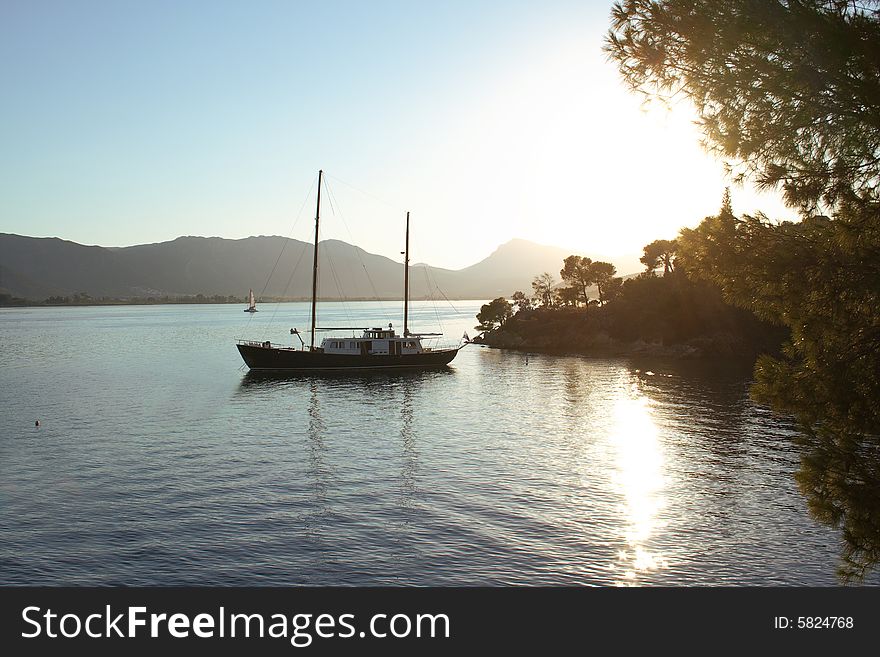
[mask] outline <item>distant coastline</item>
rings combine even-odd
[[[16,297],[6,294],[0,294],[0,308],[39,307],[78,307],[140,305],[246,305],[248,301],[244,298],[217,295],[117,298],[83,298],[82,296],[49,298],[41,301]],[[347,298],[343,299],[334,297],[324,298],[319,297],[319,301],[352,303],[371,302],[400,302],[400,297]],[[286,297],[284,298],[267,298],[258,300],[260,304],[290,303],[311,301],[309,297]],[[451,298],[450,301],[482,301],[479,299]],[[410,298],[411,302],[432,300],[423,296],[422,298]]]
[[[22,298],[38,305],[68,305],[62,299],[69,298],[73,305],[119,303],[118,299],[139,303],[203,303],[198,294],[221,303],[238,303],[252,288],[260,301],[310,299],[313,248],[310,244],[276,236],[231,240],[219,238],[184,237],[168,242],[119,248],[87,246],[55,238],[38,238],[0,233],[0,297],[7,295],[2,305],[23,305]],[[529,286],[531,272],[556,269],[567,250],[515,239],[501,245],[481,261],[457,271],[421,264],[411,265],[410,298],[489,299]],[[320,241],[319,266],[326,275],[318,279],[318,298],[351,300],[400,299],[403,293],[401,278],[403,264],[338,240]],[[625,271],[637,269],[635,256],[620,262]],[[74,302],[76,294],[89,299]]]

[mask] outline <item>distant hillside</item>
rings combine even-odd
[[[0,293],[39,301],[51,296],[68,296],[82,292],[94,297],[128,298],[157,296],[216,295],[245,295],[250,288],[263,297],[305,298],[311,295],[311,244],[276,236],[263,236],[234,240],[215,237],[181,237],[169,242],[118,248],[82,245],[57,238],[36,238],[0,233]],[[444,295],[450,298],[491,298],[511,295],[516,289],[530,293],[533,276],[547,271],[557,277],[564,258],[572,253],[565,249],[539,245],[523,240],[511,240],[480,262],[460,270],[450,270],[419,264],[410,268],[411,295],[414,299]],[[402,264],[337,240],[326,240],[319,244],[319,297],[352,299],[397,298],[402,297]]]
[[[86,246],[55,238],[34,238],[0,233],[0,291],[28,299],[41,300],[52,295],[65,295],[82,291],[110,296],[124,296],[134,294],[137,282],[122,259],[112,250],[95,246]]]
[[[488,258],[457,272],[465,281],[479,282],[481,289],[487,292],[486,298],[511,295],[513,291],[520,290],[530,295],[532,292],[531,283],[535,276],[548,271],[559,282],[564,258],[575,253],[568,249],[557,247],[539,245],[529,241],[520,239],[513,239],[497,248]],[[639,262],[637,257],[612,258],[589,254],[592,259],[612,262],[618,269],[618,275],[625,275],[640,271],[644,268]]]

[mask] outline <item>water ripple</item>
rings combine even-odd
[[[748,373],[681,365],[529,355],[468,347],[442,372],[270,377],[242,372],[233,344],[245,326],[236,306],[144,307],[0,310],[2,437],[0,441],[0,584],[442,585],[601,585],[834,584],[840,536],[812,520],[792,478],[799,462],[791,426],[748,401]],[[450,336],[471,329],[479,303],[470,302],[442,315]],[[250,329],[280,342],[263,318],[253,318]],[[417,313],[433,318],[431,307],[417,304]]]

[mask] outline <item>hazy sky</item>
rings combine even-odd
[[[405,210],[413,212],[413,260],[454,268],[473,264],[513,236],[593,254],[633,254],[652,239],[673,237],[682,225],[693,225],[718,209],[725,182],[721,165],[702,152],[688,108],[646,111],[639,98],[627,92],[601,50],[611,2],[583,0],[429,2],[101,1],[0,0],[0,232],[60,237],[82,243],[115,246],[169,240],[181,235],[237,237],[276,233],[310,241],[317,169],[325,169],[335,205],[326,205],[321,237],[341,239],[400,260]],[[774,218],[793,218],[775,196],[732,188],[736,212],[762,210]]]

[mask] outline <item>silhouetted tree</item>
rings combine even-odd
[[[829,487],[874,468],[879,454],[859,448],[859,444],[876,444],[880,426],[880,224],[880,2],[832,0],[726,0],[622,0],[615,4],[606,46],[630,85],[653,96],[685,96],[695,103],[707,145],[739,166],[740,175],[751,174],[760,185],[781,187],[789,204],[801,209],[802,222],[773,223],[762,215],[734,217],[728,195],[719,214],[679,234],[677,264],[690,277],[710,281],[720,288],[726,300],[789,329],[791,337],[781,357],[760,356],[755,366],[754,397],[795,416],[820,456],[842,444],[857,446],[843,459],[820,457],[810,463],[809,486]],[[832,510],[810,505],[820,520],[844,527],[844,540],[866,541],[863,530],[877,534],[874,526],[855,527],[864,518],[849,518],[845,502]],[[846,548],[861,563],[877,563],[877,544]],[[879,496],[861,482],[855,495],[864,495],[874,509]],[[820,203],[826,205],[830,218],[815,212]],[[844,473],[831,470],[845,464]]]
[[[755,395],[779,408],[796,414],[809,425],[836,423],[850,431],[880,432],[880,339],[880,222],[875,214],[853,224],[858,216],[836,221],[823,217],[809,217],[798,223],[772,223],[762,216],[708,217],[695,229],[682,229],[680,239],[683,266],[689,275],[716,283],[730,302],[755,312],[760,318],[790,327],[792,338],[784,359],[762,358],[757,362]]]
[[[611,263],[599,261],[591,263],[589,267],[589,275],[591,280],[596,284],[599,298],[599,305],[603,305],[608,299],[606,292],[610,285],[615,285],[610,282],[615,278],[616,268]]]
[[[652,273],[657,269],[662,266],[664,270],[664,276],[674,270],[674,259],[678,243],[674,240],[655,240],[643,248],[644,254],[639,260],[646,266],[647,273]]]
[[[722,202],[721,207],[719,212],[719,216],[723,218],[728,217],[734,217],[732,206],[731,196],[729,187],[725,187],[725,190],[722,197]]]
[[[557,304],[562,306],[571,307],[576,307],[581,299],[581,291],[579,287],[574,287],[570,286],[568,287],[557,288],[554,292]]]
[[[837,573],[844,583],[857,582],[880,563],[880,515],[877,511],[880,506],[880,445],[877,441],[855,435],[830,437],[816,434],[808,430],[800,441],[803,448],[801,467],[796,476],[800,490],[806,497],[810,511],[819,521],[841,529],[844,540],[841,563]]]
[[[872,0],[856,3],[831,0],[760,2],[733,0],[723,3],[687,0],[624,0],[616,4],[606,46],[630,84],[648,93],[681,93],[695,101],[707,141],[725,155],[741,160],[763,185],[782,185],[789,202],[807,210],[821,201],[833,206],[833,220],[806,212],[802,223],[771,223],[762,215],[735,218],[727,198],[718,216],[706,218],[695,230],[684,229],[679,238],[679,257],[689,275],[716,282],[728,300],[791,328],[793,338],[786,360],[764,359],[757,366],[757,392],[814,421],[817,408],[836,416],[878,420],[875,400],[880,398],[880,330],[878,326],[880,231],[880,84],[877,73],[880,63],[880,3]],[[843,376],[855,385],[841,386]],[[816,395],[831,402],[819,404]],[[794,379],[804,386],[788,385]]]
[[[518,311],[528,310],[531,308],[531,304],[532,300],[528,297],[521,291],[517,291],[512,295],[511,300],[516,306]]]
[[[503,297],[499,297],[489,303],[482,306],[480,311],[476,317],[480,323],[476,328],[483,331],[487,331],[502,327],[506,321],[513,315],[510,303]]]
[[[659,100],[686,97],[696,106],[707,147],[740,166],[740,174],[751,174],[760,186],[782,186],[788,203],[812,211],[820,201],[832,206],[846,199],[878,200],[880,157],[880,48],[880,16],[878,0],[777,0],[764,2],[752,0],[620,0],[613,5],[611,29],[606,38],[606,49],[631,87]]]
[[[595,282],[593,279],[594,274],[591,268],[592,262],[591,258],[574,255],[564,258],[564,265],[560,272],[562,280],[568,283],[577,293],[578,299],[586,305],[589,303],[588,288]]]
[[[553,295],[552,291],[555,284],[553,276],[549,272],[545,272],[533,279],[532,286],[536,296],[541,302],[544,307],[553,307]]]
[[[624,280],[619,277],[612,277],[604,285],[603,290],[604,302],[608,302],[618,298],[622,293]]]

